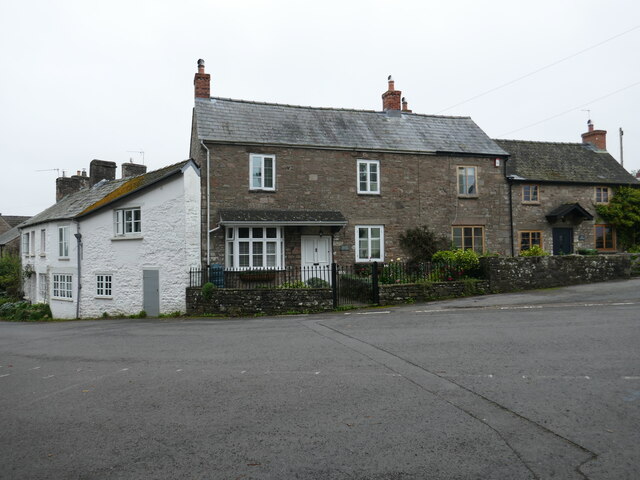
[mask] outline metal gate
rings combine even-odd
[[[379,303],[378,275],[378,264],[375,262],[370,265],[364,266],[350,265],[346,267],[332,263],[332,279],[333,299],[334,309],[343,306],[354,306],[373,305]]]

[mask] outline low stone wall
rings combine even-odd
[[[634,276],[640,276],[640,255],[639,253],[635,253],[633,254],[628,254],[630,258],[631,264],[631,275]]]
[[[592,256],[568,255],[566,256],[527,257],[490,257],[481,259],[481,266],[485,277],[488,281],[492,292],[506,292],[541,288],[545,288],[629,278],[631,271],[631,260],[629,255],[600,255]]]
[[[379,289],[380,305],[389,305],[419,301],[426,301],[475,295],[482,295],[489,292],[489,285],[488,281],[482,280],[466,280],[468,281],[436,282],[392,285],[380,284]]]
[[[201,288],[195,287],[189,287],[186,291],[188,315],[218,314],[232,315],[275,314],[315,311],[333,310],[332,290],[327,288],[318,289],[217,289],[213,291],[211,300],[205,301],[202,297]]]

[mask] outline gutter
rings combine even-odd
[[[80,223],[76,222],[77,227],[77,231],[74,235],[77,240],[77,290],[76,313],[76,319],[79,319],[80,307],[81,291],[82,287],[81,276],[81,270],[82,248],[82,235],[80,232]]]

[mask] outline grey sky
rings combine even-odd
[[[188,158],[194,75],[198,58],[206,59],[206,71],[212,75],[211,96],[302,105],[379,110],[389,73],[415,113],[469,116],[492,137],[578,143],[590,116],[597,129],[606,129],[608,150],[619,160],[619,126],[624,130],[624,164],[628,170],[640,168],[640,61],[640,3],[634,0],[582,1],[376,1],[178,1],[44,1],[0,0],[0,163],[0,214],[33,215],[55,202],[55,171],[36,171],[59,168],[69,175],[88,166],[90,160],[141,161],[141,155],[127,151],[142,151],[150,170]],[[566,58],[570,58],[468,102],[459,103]]]

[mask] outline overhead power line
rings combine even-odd
[[[631,84],[626,86],[602,96],[585,103],[544,119],[520,128],[503,133],[499,134],[498,137],[500,137],[526,129],[540,124],[556,118],[571,112],[582,108],[623,91],[638,85],[640,85],[640,81]]]
[[[493,92],[517,82],[563,62],[597,47],[640,28],[640,25],[637,25],[632,28],[597,43],[575,53],[560,59],[510,81],[490,89],[437,112],[435,113],[438,114],[444,112]]]

